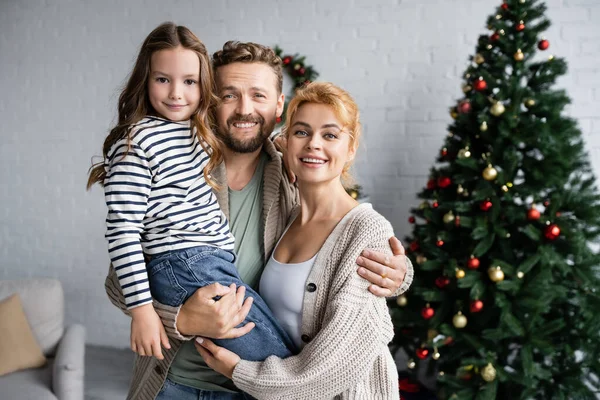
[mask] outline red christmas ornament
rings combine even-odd
[[[438,208],[439,207],[439,203],[436,201],[435,200],[432,204],[433,209],[434,208]]]
[[[440,239],[440,240],[437,241],[436,244],[438,247],[442,247],[444,245],[444,241]]]
[[[483,211],[489,211],[493,205],[491,201],[489,200],[485,200],[487,201],[483,201],[480,205],[480,209]]]
[[[468,262],[467,265],[469,269],[475,269],[479,268],[480,264],[480,260],[479,259],[475,257],[471,257]]]
[[[435,284],[441,289],[445,288],[450,282],[450,280],[448,277],[444,276],[439,276],[441,277],[436,278]]]
[[[493,41],[497,41],[499,39],[500,35],[496,32],[494,33],[490,36],[490,40]]]
[[[543,201],[545,202],[543,203],[545,207],[548,207],[550,205],[550,201],[549,200],[545,200],[547,201]]]
[[[516,27],[516,31],[519,32],[523,31],[525,28],[525,24],[522,22],[520,22]]]
[[[449,336],[447,337],[446,338],[443,343],[446,345],[448,345],[452,344],[454,340],[453,341],[453,337]]]
[[[451,182],[451,178],[447,177],[443,176],[445,177],[439,177],[437,181],[437,185],[441,188],[446,188],[451,185],[452,181]]]
[[[434,179],[429,179],[426,186],[428,190],[432,190],[436,188],[437,186],[436,180]]]
[[[548,40],[544,39],[538,43],[538,47],[540,50],[544,50],[548,49],[548,48],[550,44]]]
[[[545,237],[549,240],[553,240],[557,239],[560,235],[560,228],[555,224],[551,224],[546,227],[544,233]]]
[[[445,148],[443,148],[440,152],[441,157],[446,157],[448,154],[448,150]]]
[[[460,227],[460,216],[457,215],[455,218],[455,225],[456,227]]]
[[[467,373],[461,376],[461,380],[468,381],[472,379],[472,375],[473,374]]]
[[[413,252],[417,251],[419,248],[419,243],[416,241],[412,241],[409,247],[409,249]]]
[[[410,216],[408,220],[410,222],[408,223],[414,224],[416,222],[416,218],[414,216]]]
[[[291,56],[287,56],[283,58],[282,61],[284,65],[289,65],[291,63],[292,59],[292,57]]]
[[[458,104],[457,109],[460,114],[466,114],[470,112],[471,110],[471,105],[469,101],[467,100],[463,100]]]
[[[306,69],[302,67],[297,70],[297,75],[302,76],[304,75],[306,71],[304,70]]]
[[[475,313],[480,312],[483,308],[484,305],[482,301],[478,300],[475,300],[471,302],[470,307],[470,311],[471,313]]]
[[[399,380],[399,389],[404,392],[409,393],[416,393],[420,392],[420,385],[417,383],[412,381],[408,378],[404,378],[404,379]]]
[[[473,86],[474,86],[475,90],[480,91],[485,91],[483,90],[487,89],[487,85],[486,81],[481,78],[477,80],[476,80]]]
[[[423,308],[421,312],[422,317],[427,320],[432,318],[434,316],[435,312],[436,311],[432,308],[428,306],[427,306]]]
[[[507,3],[503,3],[501,6],[502,9],[506,11],[507,9],[508,11],[509,7]]]
[[[557,211],[555,214],[556,217],[560,217],[562,215],[561,212]]]
[[[425,359],[429,353],[429,350],[426,348],[420,348],[416,350],[416,354],[419,359]]]
[[[539,220],[541,216],[541,215],[540,211],[533,207],[527,211],[527,219],[532,221]]]

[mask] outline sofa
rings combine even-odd
[[[64,295],[61,283],[55,279],[27,279],[25,280],[0,280],[0,302],[18,293],[23,311],[34,337],[47,361],[42,367],[23,369],[0,376],[0,400],[84,400],[84,372],[85,330],[82,325],[74,324],[64,327]]]

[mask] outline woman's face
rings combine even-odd
[[[351,146],[351,137],[336,116],[332,108],[324,104],[306,103],[300,106],[292,120],[287,135],[287,152],[290,168],[300,182],[311,183],[327,183],[340,178],[345,164],[354,158],[355,150]]]

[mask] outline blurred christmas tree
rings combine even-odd
[[[416,267],[415,281],[409,293],[390,305],[397,332],[394,343],[404,349],[410,357],[408,368],[414,370],[425,361],[429,372],[437,374],[438,396],[449,399],[593,399],[600,388],[600,319],[595,313],[600,311],[600,257],[594,247],[600,235],[600,198],[577,123],[561,113],[570,100],[564,91],[551,88],[557,78],[567,72],[565,60],[542,54],[551,44],[540,35],[551,25],[545,17],[546,6],[537,0],[506,0],[488,20],[489,36],[480,36],[472,62],[464,74],[463,96],[451,110],[454,120],[426,187],[418,196],[424,200],[408,220],[415,224],[410,242],[410,256]]]

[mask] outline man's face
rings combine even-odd
[[[216,112],[217,132],[230,150],[241,153],[250,153],[260,149],[264,142],[273,131],[277,117],[282,115],[285,95],[278,93],[276,76],[271,67],[263,63],[248,63],[236,62],[218,68],[216,72],[217,93],[221,100],[221,104],[217,108]]]

